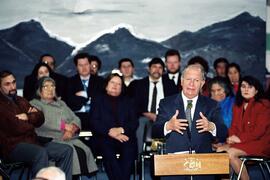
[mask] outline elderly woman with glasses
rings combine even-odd
[[[123,87],[123,81],[122,76],[118,73],[113,73],[107,77],[105,85],[105,89],[106,93],[96,97],[93,101],[92,107],[90,112],[91,116],[91,121],[94,135],[98,144],[102,155],[104,159],[104,164],[106,172],[110,180],[126,180],[130,179],[133,163],[137,155],[137,147],[136,130],[138,123],[136,117],[134,106],[133,106],[131,101],[128,97],[121,95]],[[116,154],[120,153],[120,157],[121,158],[117,159]]]
[[[45,117],[45,121],[43,125],[36,129],[38,136],[47,138],[51,138],[53,141],[61,143],[70,145],[73,149],[73,164],[72,175],[88,175],[93,172],[97,170],[97,167],[94,160],[91,150],[77,138],[75,138],[77,134],[80,130],[81,126],[80,120],[63,101],[57,98],[55,89],[56,85],[54,80],[49,77],[42,77],[38,82],[38,88],[36,93],[37,97],[30,102],[35,107],[43,112]]]

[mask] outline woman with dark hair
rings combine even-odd
[[[104,159],[104,163],[105,169],[110,180],[125,180],[130,179],[133,163],[136,158],[137,154],[137,148],[136,129],[138,124],[133,104],[129,98],[121,95],[123,87],[123,82],[122,78],[117,72],[108,76],[105,83],[105,94],[102,94],[93,99],[92,103],[92,107],[90,111],[91,121],[93,129],[94,136]],[[117,153],[121,154],[119,160],[115,157]]]
[[[236,63],[230,63],[227,67],[226,74],[227,76],[230,81],[231,85],[233,89],[234,94],[236,94],[239,88],[239,82],[241,78],[241,71],[240,66]]]
[[[81,124],[80,120],[66,104],[56,96],[55,87],[56,89],[56,83],[52,78],[48,77],[41,77],[38,82],[38,87],[36,93],[36,99],[33,99],[30,103],[35,107],[43,112],[45,119],[44,124],[40,127],[36,129],[36,133],[41,137],[44,137],[39,139],[46,139],[51,138],[55,142],[66,144],[70,145],[73,149],[73,158],[72,175],[89,175],[93,172],[97,170],[97,167],[94,158],[90,149],[76,137],[81,129]]]
[[[63,77],[59,77],[59,75],[52,71],[49,65],[43,62],[39,62],[41,63],[36,64],[31,74],[25,77],[24,82],[23,93],[23,97],[27,99],[28,101],[32,100],[35,96],[36,91],[37,89],[37,85],[38,81],[40,78],[45,76],[50,77],[56,81],[56,91],[58,98],[60,98],[65,101],[66,97],[66,79]]]
[[[30,75],[25,77],[24,82],[23,93],[23,97],[27,99],[28,101],[32,100],[35,96],[35,95],[37,88],[37,83],[40,78],[46,76],[50,76],[52,72],[48,64],[42,62],[37,64],[36,64],[31,74]]]
[[[245,76],[241,81],[239,90],[237,93],[234,107],[233,108],[233,117],[232,124],[229,130],[229,136],[227,139],[227,144],[224,145],[218,148],[217,151],[227,151],[229,154],[230,164],[234,171],[238,174],[240,170],[240,167],[242,162],[238,156],[247,155],[270,156],[270,120],[270,102],[262,97],[264,96],[263,88],[259,81],[255,78],[251,76]],[[250,179],[245,166],[241,175],[241,179]]]

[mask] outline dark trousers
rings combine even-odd
[[[36,144],[21,143],[17,144],[15,148],[10,154],[8,158],[11,161],[18,161],[27,163],[31,165],[32,171],[32,176],[34,177],[39,170],[45,167],[48,167],[49,163],[49,159],[55,162],[56,166],[60,168],[65,172],[67,180],[71,180],[72,178],[72,155],[73,151],[71,147],[67,145],[53,142],[48,142],[50,143],[46,143],[44,146],[34,145]]]
[[[137,155],[137,151],[136,140],[129,140],[128,142],[122,143],[110,138],[102,138],[102,139],[99,143],[102,155],[104,159],[104,166],[107,174],[110,180],[126,180],[130,179],[130,177],[134,163],[134,159],[135,160]],[[120,154],[120,158],[118,160],[116,157],[117,152],[118,153]]]
[[[92,130],[90,123],[90,119],[89,118],[90,116],[88,112],[82,113],[84,112],[79,112],[81,113],[75,113],[79,118],[81,121],[81,130],[87,131],[91,130],[90,131]]]

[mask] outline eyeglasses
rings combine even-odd
[[[45,85],[41,87],[46,90],[51,89],[55,89],[56,88],[55,85]]]

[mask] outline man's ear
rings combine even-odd
[[[203,85],[205,84],[205,80],[202,80],[200,89],[202,89]]]

